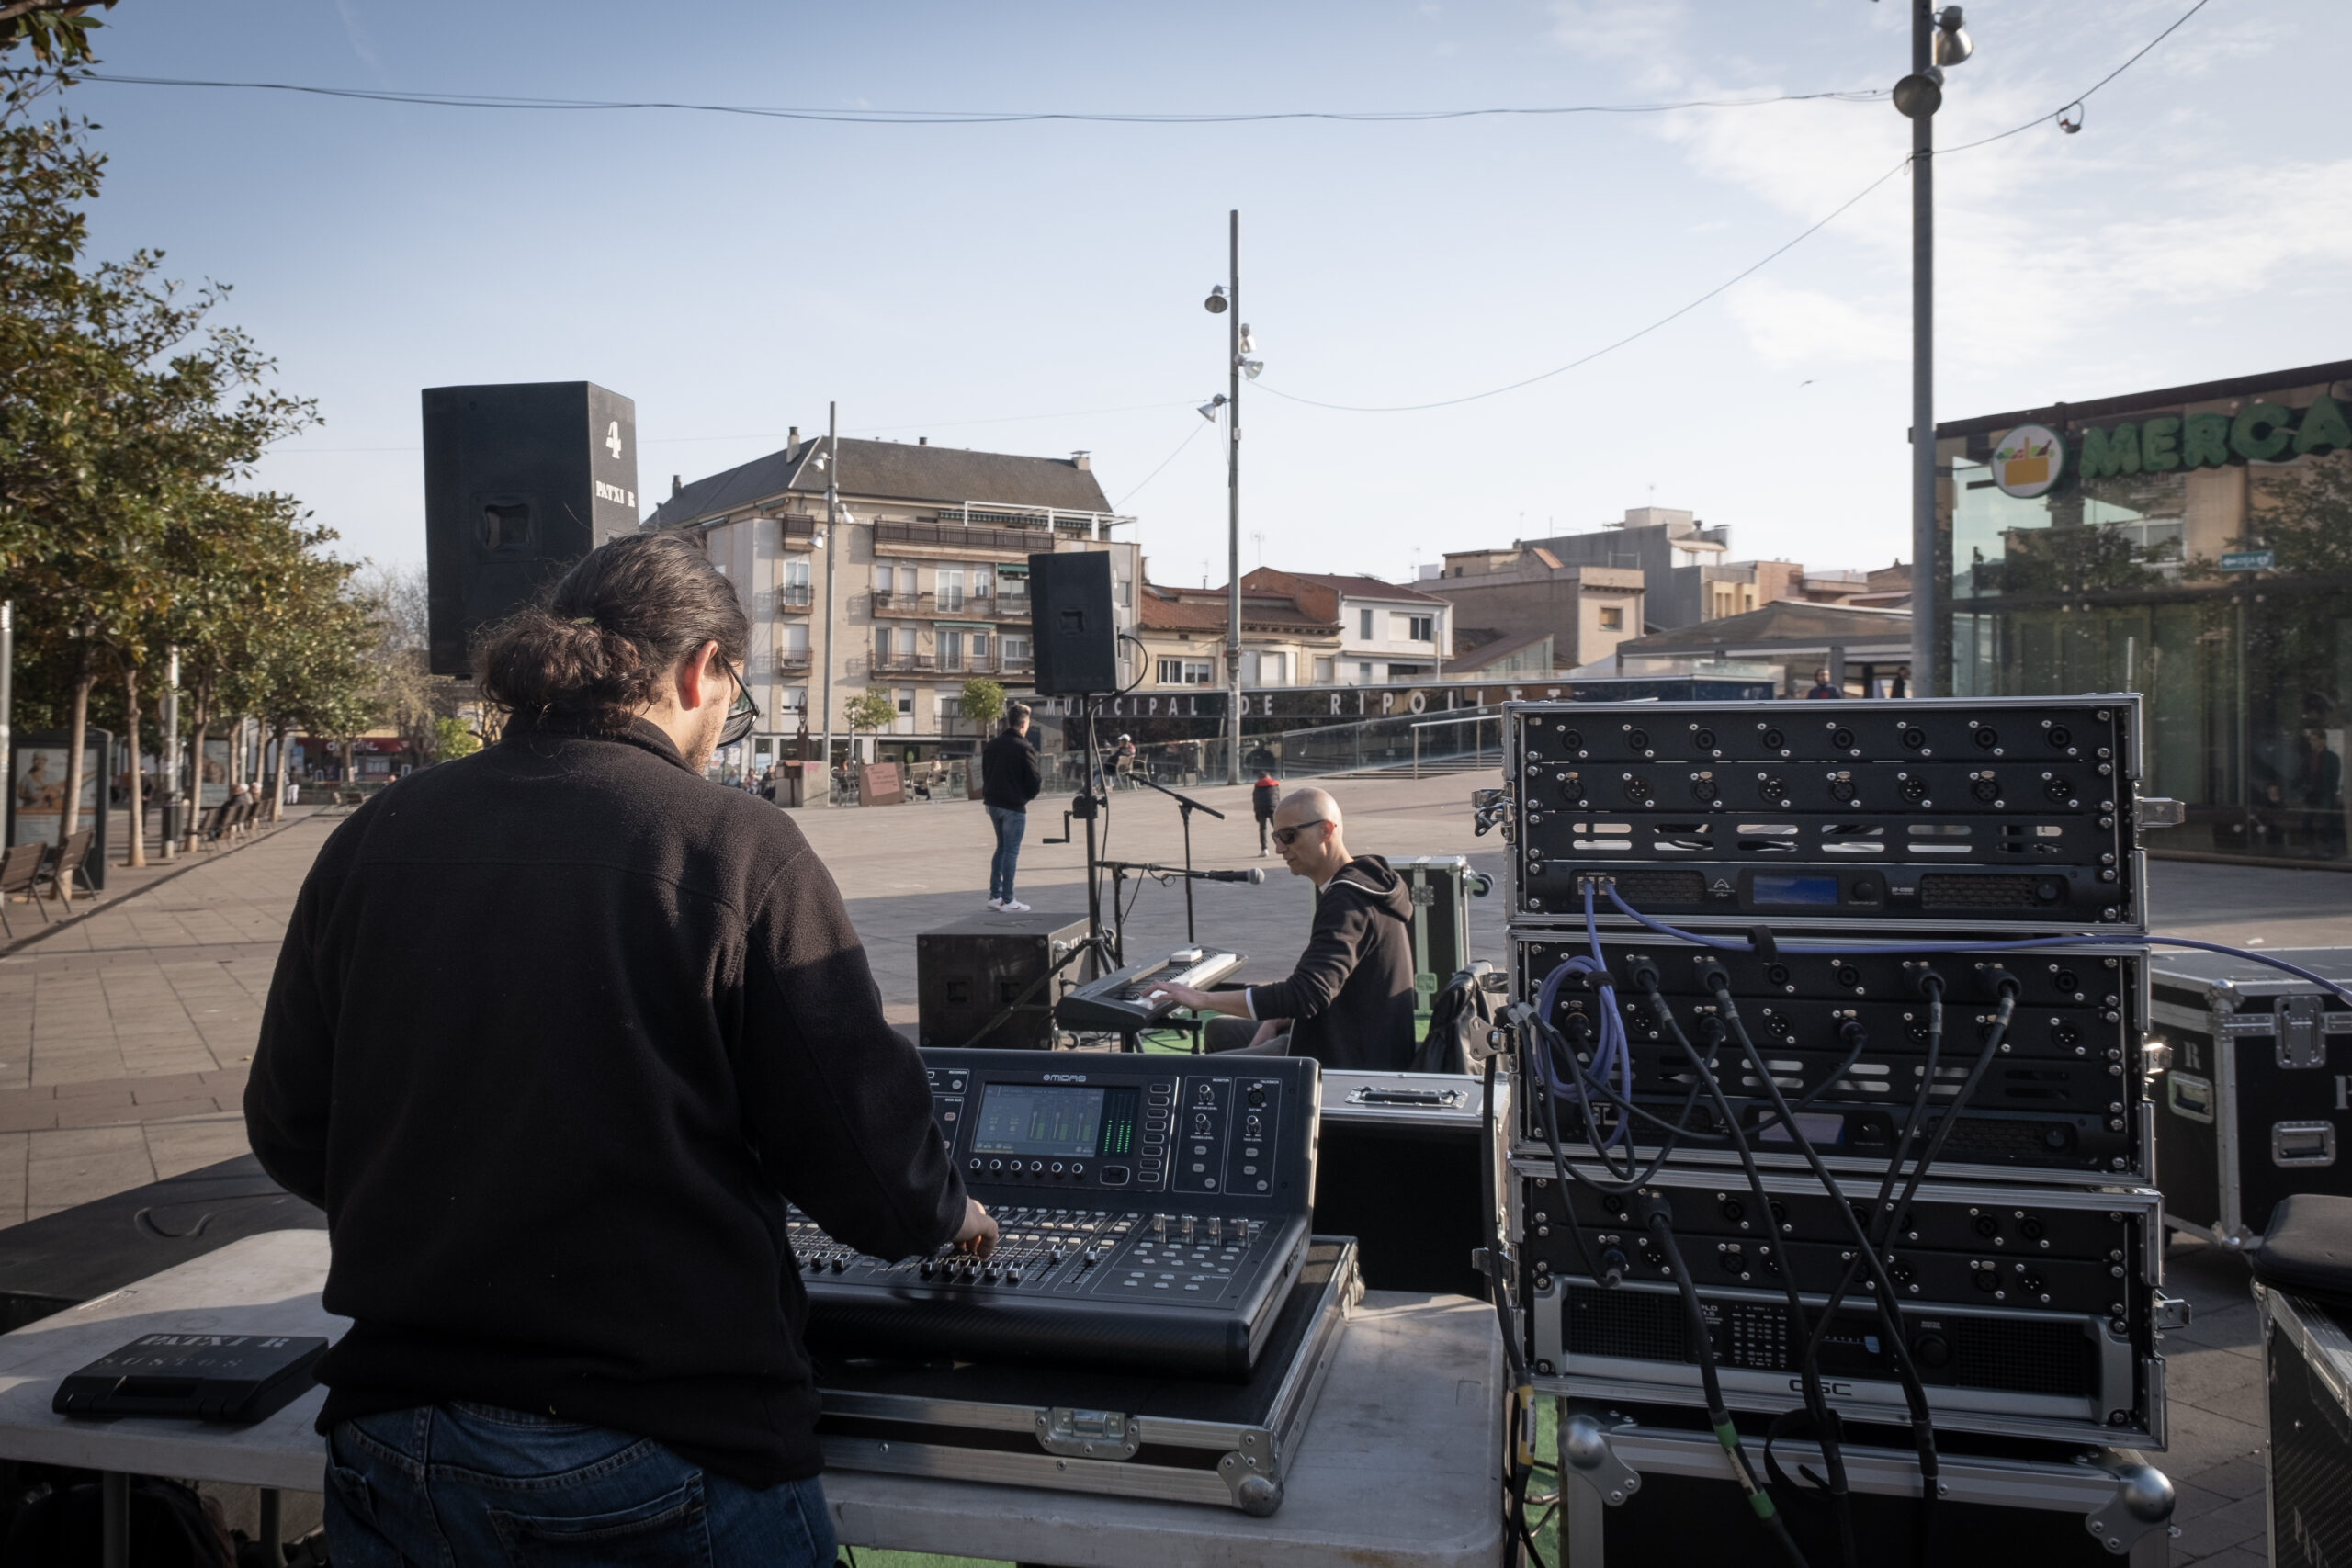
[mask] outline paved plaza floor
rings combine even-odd
[[[344,812],[300,807],[285,825],[245,844],[122,881],[97,910],[0,956],[0,1224],[11,1224],[245,1152],[239,1101],[279,942],[303,874]],[[2167,1260],[2170,1289],[2196,1303],[2197,1322],[2167,1341],[2172,1449],[2159,1462],[2181,1488],[2176,1560],[2229,1567],[2260,1562],[2262,1491],[2261,1372],[2244,1262],[2213,1247],[2176,1243]],[[989,823],[978,802],[795,813],[845,896],[893,1022],[915,1020],[917,933],[985,912]],[[2159,931],[2268,947],[2352,945],[2352,877],[2337,873],[2160,861],[2151,866],[2151,903]],[[1250,955],[1244,979],[1284,975],[1306,936],[1311,890],[1258,852],[1246,788],[1214,786],[1193,792],[1227,818],[1193,818],[1192,856],[1201,868],[1266,868],[1265,885],[1197,884],[1194,924],[1200,942]],[[1499,782],[1490,773],[1425,779],[1376,778],[1334,782],[1353,850],[1389,856],[1463,853],[1501,883],[1500,844],[1473,833],[1469,791]],[[1063,800],[1048,796],[1033,807],[1017,892],[1027,904],[1083,918],[1084,825],[1061,845]],[[1114,795],[1105,854],[1120,860],[1180,863],[1184,851],[1179,809],[1167,797],[1139,789]],[[1175,947],[1185,940],[1184,899],[1179,887],[1129,883],[1129,957]],[[1500,895],[1472,902],[1474,951],[1500,961],[1505,920]]]

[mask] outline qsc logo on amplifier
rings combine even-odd
[[[1828,1382],[1821,1385],[1826,1394],[1850,1397],[1855,1393],[1854,1385],[1845,1382]],[[1792,1377],[1788,1382],[1791,1392],[1802,1393],[1803,1390],[1803,1380]]]
[[[1042,1075],[1042,1081],[1049,1083],[1081,1084],[1088,1081],[1088,1076],[1084,1074],[1049,1074]]]

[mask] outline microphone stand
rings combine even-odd
[[[1131,773],[1130,777],[1139,778],[1142,783],[1176,801],[1179,806],[1182,829],[1184,865],[1184,886],[1188,945],[1197,945],[1195,935],[1190,824],[1193,812],[1199,810],[1221,820],[1225,819],[1225,814],[1201,802],[1166,786],[1150,778],[1148,773]]]

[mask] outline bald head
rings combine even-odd
[[[1307,877],[1319,887],[1344,867],[1351,857],[1342,841],[1341,810],[1334,796],[1318,787],[1303,787],[1283,796],[1273,815],[1273,836],[1281,856],[1293,874]]]
[[[1318,787],[1307,786],[1293,791],[1282,797],[1277,806],[1274,819],[1277,826],[1291,826],[1317,821],[1329,822],[1337,830],[1342,823],[1340,806],[1329,793]]]

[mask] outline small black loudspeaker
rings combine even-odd
[[[633,401],[585,381],[425,389],[423,395],[430,668],[439,675],[470,675],[469,643],[477,630],[519,607],[598,545],[636,531],[639,524]]]
[[[1113,607],[1110,557],[1105,551],[1032,554],[1029,558],[1034,642],[1034,691],[1042,695],[1085,695],[1117,692],[1116,626]]]

